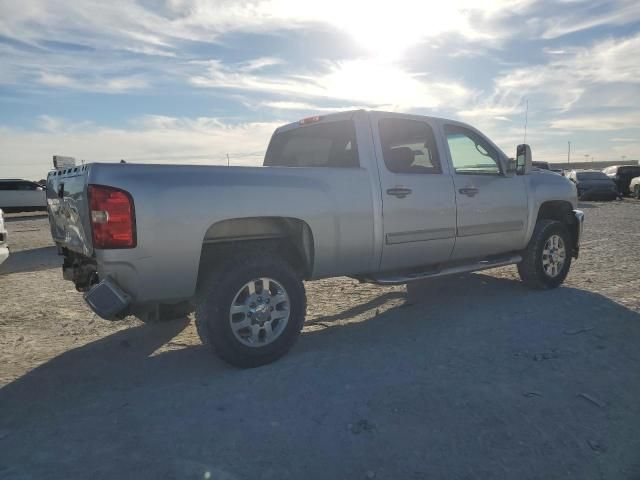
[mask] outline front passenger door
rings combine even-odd
[[[492,144],[478,132],[457,124],[445,124],[444,128],[452,166],[457,208],[457,229],[455,246],[452,256],[455,260],[479,258],[519,250],[526,246],[525,238],[528,213],[528,201],[523,176],[506,175],[500,160],[500,154]]]

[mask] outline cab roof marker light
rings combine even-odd
[[[305,118],[299,121],[299,125],[306,125],[319,122],[322,120],[322,117],[318,115],[314,116],[313,116]]]

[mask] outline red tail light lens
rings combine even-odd
[[[136,244],[135,215],[133,200],[128,192],[116,188],[97,185],[89,185],[88,189],[91,209],[91,221],[93,236],[93,248],[108,249],[134,248]]]

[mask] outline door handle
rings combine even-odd
[[[459,189],[459,193],[472,197],[476,195],[479,191],[479,189],[474,187],[467,187]]]
[[[397,187],[390,188],[385,191],[389,195],[396,196],[396,197],[401,199],[406,197],[407,196],[412,193],[412,190],[408,188],[404,187],[397,186]]]

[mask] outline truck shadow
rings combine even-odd
[[[16,252],[11,252],[8,258],[0,267],[0,275],[5,274],[38,271],[48,269],[61,267],[62,263],[61,257],[57,255],[57,249],[53,246],[18,251]]]
[[[406,303],[394,307],[401,293],[386,291],[373,300],[338,314],[313,320],[328,327],[304,333],[296,347],[277,363],[251,370],[238,370],[222,363],[203,347],[189,347],[153,354],[189,325],[187,320],[127,329],[60,355],[0,389],[0,431],[9,432],[0,442],[6,464],[11,471],[33,477],[68,478],[91,469],[106,478],[122,477],[123,472],[145,472],[137,478],[201,478],[210,471],[222,478],[255,478],[267,464],[271,478],[300,477],[303,472],[318,472],[314,478],[339,478],[347,471],[359,472],[363,464],[382,469],[403,457],[407,471],[394,471],[396,478],[407,478],[416,470],[431,478],[462,478],[481,463],[488,479],[509,470],[511,478],[524,478],[533,470],[543,478],[555,478],[559,468],[574,478],[591,478],[599,469],[632,472],[640,446],[638,399],[640,395],[640,315],[600,295],[568,287],[544,292],[529,291],[518,282],[478,273],[413,285],[409,289]],[[593,464],[591,441],[598,445],[616,445],[616,455]],[[237,454],[238,445],[262,445],[250,458]],[[368,313],[368,320],[349,323],[351,317]],[[494,451],[500,451],[500,463],[489,461]],[[285,452],[287,458],[274,463],[269,460]],[[60,477],[45,475],[55,470]]]

